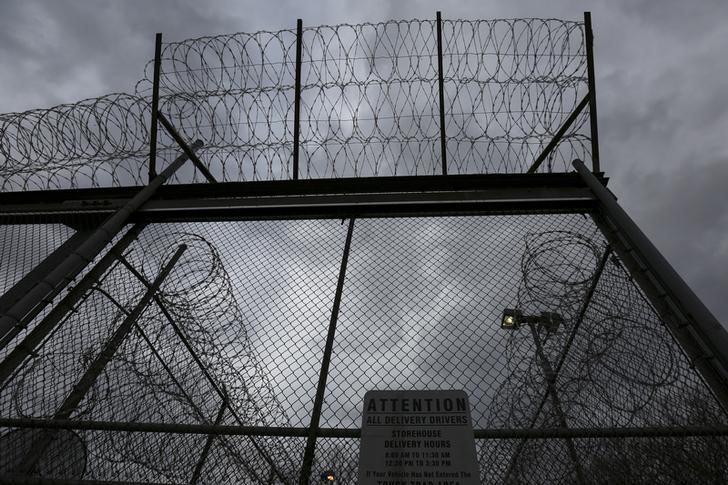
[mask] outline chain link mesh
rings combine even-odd
[[[361,426],[363,394],[370,389],[463,389],[468,392],[475,431],[567,428],[595,434],[589,438],[476,439],[482,483],[575,483],[581,473],[588,483],[714,481],[726,480],[726,437],[655,437],[599,438],[599,431],[626,427],[676,429],[727,424],[723,411],[615,255],[605,254],[607,244],[590,218],[581,214],[514,214],[505,216],[356,219],[319,426],[353,433]],[[188,247],[108,363],[100,370],[69,418],[94,422],[259,426],[290,431],[290,437],[271,432],[258,436],[88,430],[56,431],[31,470],[35,477],[177,483],[262,483],[297,483],[306,441],[293,430],[309,427],[348,226],[337,219],[241,222],[150,224],[124,254],[126,263],[116,262],[0,389],[0,416],[7,418],[58,418],[60,404],[73,392],[116,332],[181,243]],[[324,470],[333,470],[341,483],[356,483],[359,443],[356,437],[317,438],[310,479],[317,482]],[[43,433],[29,428],[4,428],[0,434],[0,474],[15,472]],[[517,309],[525,316],[549,312],[561,315],[557,327],[525,322],[515,329],[500,326],[504,309]]]
[[[321,26],[302,29],[300,178],[440,174],[441,170],[436,29],[433,21],[410,20],[354,25]],[[480,20],[442,21],[446,146],[450,173],[525,173],[587,91],[583,23],[548,19]],[[198,155],[219,181],[292,179],[296,31],[284,30],[276,32],[242,33],[199,38],[164,45],[161,58],[160,109],[189,142],[200,138],[205,144]],[[149,128],[153,62],[149,63],[133,94],[117,93],[45,109],[0,115],[0,189],[13,190],[144,185],[148,174]],[[590,159],[586,110],[567,132],[540,171],[567,171],[573,158]],[[158,166],[175,158],[179,151],[174,141],[160,129]],[[205,182],[200,173],[189,165],[175,175],[173,182]]]
[[[0,480],[114,480],[149,483],[293,483],[318,480],[330,470],[341,484],[357,482],[363,397],[367,391],[460,389],[469,394],[481,483],[719,483],[728,481],[728,437],[699,434],[728,422],[724,410],[587,214],[513,213],[496,216],[364,218],[349,222],[329,219],[167,223],[133,226],[142,232],[85,287],[101,254],[59,295],[20,328],[0,353],[0,417],[10,424],[0,428]],[[442,163],[436,23],[413,20],[306,28],[302,31],[300,178],[320,178],[439,174]],[[524,173],[583,99],[587,90],[584,24],[550,19],[442,21],[445,145],[449,173]],[[204,140],[199,155],[218,181],[293,179],[292,164],[297,32],[287,30],[204,37],[162,46],[160,109],[188,140]],[[0,115],[0,189],[15,190],[142,185],[146,183],[153,62],[132,94],[118,93],[47,109]],[[15,288],[2,309],[22,296],[23,278],[100,221],[88,216],[68,216],[65,225],[48,224],[41,213],[0,219],[0,290]],[[589,159],[588,111],[580,113],[540,168],[541,172],[565,172],[574,158]],[[180,154],[174,140],[160,130],[158,149],[160,166]],[[171,183],[202,182],[201,174],[189,162],[174,174]],[[28,420],[50,420],[70,429],[31,428]],[[313,452],[310,472],[303,455]],[[310,448],[305,436],[319,434]],[[167,271],[156,291],[149,289]]]

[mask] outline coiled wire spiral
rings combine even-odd
[[[300,178],[435,174],[441,171],[436,27],[433,21],[410,20],[365,24],[310,27],[302,30]],[[515,19],[511,20],[447,20],[442,22],[446,147],[450,173],[520,173],[528,168],[587,92],[583,24],[551,19]],[[219,181],[291,179],[292,167],[296,34],[291,30],[202,37],[164,45],[161,56],[160,109],[188,140],[204,140],[200,156]],[[118,93],[49,108],[0,115],[0,190],[16,190],[141,185],[147,180],[152,68],[150,61],[133,94]],[[583,112],[542,167],[543,171],[565,171],[573,158],[588,159],[590,143],[585,124],[589,113]],[[163,132],[158,145],[160,164],[171,161],[181,150]],[[205,181],[189,167],[176,175],[175,182]]]

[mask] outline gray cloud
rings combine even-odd
[[[725,182],[728,178],[728,159],[720,159],[705,164],[683,165],[673,170],[655,170],[643,175],[634,175],[626,185],[624,204],[633,207],[633,217],[693,289],[722,322],[728,321],[728,303],[724,297],[728,288],[728,273],[724,270],[728,256],[728,193],[725,189]]]

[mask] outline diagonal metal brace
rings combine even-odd
[[[158,110],[157,115],[158,119],[164,127],[199,171],[203,174],[208,181],[212,183],[216,183],[216,180],[197,156],[195,152],[185,141],[165,116]]]
[[[232,407],[228,398],[227,392],[219,386],[201,360],[183,332],[167,309],[159,295],[155,291],[152,297],[166,319],[203,374],[210,385],[223,400],[223,406],[227,408],[240,426],[244,426],[243,421],[238,414],[234,407]],[[283,473],[279,469],[265,449],[264,450],[252,436],[250,440],[255,448],[271,467],[282,482],[287,485],[288,481]],[[149,289],[153,285],[128,261],[122,255],[118,255],[118,260],[143,284]],[[253,470],[248,470],[253,474]]]
[[[535,173],[542,163],[550,154],[563,137],[567,131],[590,100],[590,95],[588,92],[569,117],[559,129],[552,139],[528,170],[527,173]]]
[[[199,140],[186,149],[190,151],[178,157],[145,187],[138,192],[100,226],[62,262],[58,265],[0,317],[0,350],[18,335],[67,284],[82,272],[85,267],[99,255],[106,246],[127,223],[130,217],[153,197],[158,189],[184,164],[190,153],[194,156],[194,151],[204,144]]]

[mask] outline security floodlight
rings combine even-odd
[[[527,323],[530,324],[540,324],[549,332],[555,332],[563,322],[563,318],[560,314],[553,312],[543,312],[539,315],[524,315],[520,309],[504,309],[501,321],[501,328],[511,330],[515,330],[519,328],[521,324]]]
[[[555,332],[563,321],[563,317],[559,314],[554,312],[541,312],[540,322],[548,332]]]
[[[501,323],[501,328],[512,330],[516,329],[519,327],[522,320],[522,312],[517,309],[505,309],[502,316]]]
[[[321,474],[321,481],[326,482],[334,482],[336,479],[335,473],[331,470],[327,470]]]

